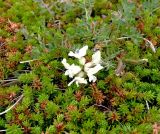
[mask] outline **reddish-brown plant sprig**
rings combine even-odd
[[[8,100],[12,101],[16,95],[16,93],[14,92],[10,92],[8,95]]]
[[[18,36],[14,35],[11,40],[14,42],[18,41],[17,40],[17,37]]]
[[[111,87],[111,91],[112,91],[118,96],[124,99],[125,97],[125,92],[114,85]]]
[[[153,126],[152,125],[153,129],[153,134],[159,134],[160,130],[160,124],[159,124],[155,122]]]
[[[42,86],[40,79],[37,78],[33,80],[32,87],[35,89],[39,90],[43,87]]]
[[[120,119],[120,115],[119,117],[118,113],[112,111],[112,112],[109,113],[109,120],[113,121],[111,122],[118,121]]]
[[[23,128],[24,134],[29,134],[31,132],[31,128],[29,127],[27,127],[23,125]]]
[[[19,119],[19,113],[16,111],[14,111],[14,118],[13,122],[16,123],[16,124],[21,126],[22,124],[22,120]]]
[[[0,98],[1,102],[0,100],[0,106],[5,106],[7,104],[3,102],[6,100],[7,100],[7,94],[0,94]]]
[[[25,51],[26,53],[31,54],[33,48],[32,45],[28,45],[27,47],[26,45]]]
[[[6,21],[6,19],[2,17],[0,17],[0,24],[7,22]]]
[[[15,124],[16,124],[22,127],[24,134],[26,134],[30,133],[31,129],[30,127],[27,127],[23,125],[23,120],[19,119],[19,117],[20,113],[16,111],[16,107],[13,108],[13,113],[15,118],[12,119],[9,123],[10,125]],[[25,115],[29,116],[30,117],[31,117],[30,110],[29,109],[25,109],[24,111]]]
[[[18,63],[15,61],[9,61],[7,64],[7,68],[10,69],[14,69]]]
[[[70,104],[67,108],[68,111],[72,111],[77,110],[77,106],[71,105]]]
[[[43,101],[40,105],[41,109],[44,110],[46,108],[48,101]]]
[[[8,48],[8,50],[6,54],[7,59],[8,58],[13,56],[16,55],[17,51],[18,52],[17,48]]]
[[[75,96],[77,101],[79,102],[81,100],[82,96],[82,91],[76,91]]]
[[[141,22],[138,22],[137,26],[136,26],[138,30],[138,31],[143,32],[144,30],[144,22],[140,21]]]
[[[1,36],[0,37],[0,44],[6,43],[5,42],[5,38]]]
[[[58,134],[62,133],[60,132],[63,131],[64,127],[65,127],[63,122],[59,122],[61,123],[56,124],[57,134]]]
[[[96,104],[102,104],[102,103],[104,100],[106,98],[100,90],[97,90],[93,91],[92,95],[96,102]]]
[[[0,69],[0,79],[3,79],[4,77],[4,73],[2,69]]]
[[[18,23],[12,22],[9,20],[8,19],[8,24],[5,29],[9,32],[16,33],[21,27],[22,26]]]
[[[65,113],[64,114],[65,120],[67,121],[71,121],[71,115],[67,112]]]
[[[67,108],[67,112],[64,114],[65,116],[66,121],[71,121],[71,117],[70,112],[77,110],[77,106],[73,105],[69,105]]]
[[[102,104],[102,103],[106,97],[106,96],[103,95],[102,91],[98,90],[98,89],[95,83],[93,83],[92,86],[92,96],[96,102],[96,104]]]
[[[117,104],[117,100],[114,96],[113,98],[109,100],[110,104],[113,106],[119,105]]]
[[[31,117],[31,114],[30,109],[26,108],[24,111],[24,114],[28,116],[29,117]]]

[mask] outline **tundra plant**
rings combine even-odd
[[[75,53],[71,51],[69,52],[68,56],[73,57],[79,60],[80,67],[79,65],[71,64],[71,65],[66,62],[68,61],[64,58],[62,61],[62,63],[67,70],[65,71],[65,75],[67,75],[71,78],[73,78],[73,80],[67,85],[69,86],[73,83],[75,82],[78,87],[80,83],[81,84],[86,84],[88,83],[86,77],[88,77],[90,83],[91,82],[95,82],[97,80],[96,76],[93,75],[95,74],[99,71],[104,68],[101,64],[101,53],[100,51],[96,51],[92,56],[92,61],[88,62],[86,61],[85,56],[87,52],[88,48],[88,46],[85,46],[80,49],[75,51]]]

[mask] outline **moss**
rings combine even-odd
[[[64,133],[77,134],[81,133],[90,134],[110,134],[125,133],[136,134],[143,133],[148,134],[153,132],[153,123],[159,123],[160,117],[160,111],[159,107],[160,103],[160,48],[159,46],[160,42],[159,29],[160,19],[159,0],[147,1],[119,0],[71,0],[57,1],[47,0],[43,1],[31,0],[22,1],[18,0],[8,0],[4,1],[0,0],[0,79],[0,113],[4,111],[16,102],[22,93],[24,98],[20,100],[16,106],[0,117],[0,130],[6,130],[6,134],[37,133],[53,133],[57,134]],[[90,46],[86,58],[89,62],[94,51],[101,50],[104,69],[97,73],[97,82],[84,85],[77,87],[74,83],[69,87],[67,86],[70,79],[64,75],[65,69],[61,62],[63,58],[67,58],[70,64],[76,63],[74,58],[68,57],[68,53],[86,45]],[[155,52],[153,50],[154,46]]]

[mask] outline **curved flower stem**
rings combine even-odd
[[[0,113],[0,115],[2,115],[6,113],[11,110],[15,105],[16,107],[16,105],[23,97],[23,93],[19,98],[14,104],[4,111]]]

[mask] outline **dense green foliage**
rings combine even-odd
[[[18,100],[19,96],[23,95],[23,98],[11,110],[0,116],[0,130],[6,130],[7,134],[77,134],[149,134],[153,131],[152,127],[154,123],[160,123],[160,0],[43,0],[0,0],[0,85],[0,112],[4,111],[12,105]],[[95,49],[101,50],[105,68],[97,74],[97,82],[86,85],[82,85],[78,87],[74,84],[69,87],[67,85],[70,80],[64,73],[65,70],[61,62],[63,58],[68,58],[68,52],[86,45],[90,47],[88,59]],[[20,61],[33,60],[25,63],[20,63]],[[150,41],[155,46],[152,46],[146,41]],[[71,58],[69,62],[73,62]],[[155,53],[153,47],[156,49]]]

